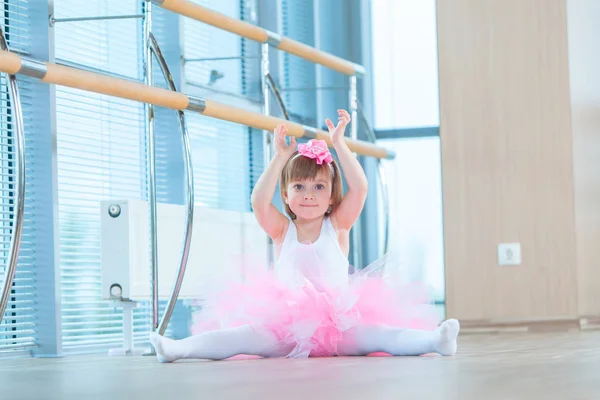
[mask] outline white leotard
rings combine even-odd
[[[325,278],[330,285],[337,286],[348,284],[348,259],[344,254],[339,244],[335,230],[329,218],[324,218],[322,225],[320,235],[314,243],[299,243],[296,226],[291,220],[286,235],[280,249],[279,256],[275,264],[275,271],[280,279],[289,284],[302,284],[302,277],[310,279],[314,277]]]

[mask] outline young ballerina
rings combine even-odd
[[[353,274],[348,273],[349,232],[362,210],[367,196],[367,179],[359,163],[345,143],[344,132],[351,118],[345,110],[338,110],[339,118],[337,126],[326,120],[332,142],[345,175],[348,189],[343,197],[340,170],[330,154],[325,141],[315,139],[297,146],[294,137],[286,144],[286,125],[279,125],[275,130],[275,153],[270,163],[258,181],[252,193],[252,206],[258,223],[273,240],[276,258],[274,271],[248,278],[245,283],[230,285],[217,295],[207,296],[192,331],[195,335],[181,340],[172,340],[151,332],[150,339],[161,362],[170,362],[180,359],[225,359],[238,355],[250,355],[266,357],[358,356],[381,352],[396,356],[412,356],[435,353],[445,356],[454,355],[457,349],[458,321],[451,319],[438,326],[437,317],[423,295],[410,286],[403,286],[381,274],[383,259]],[[287,218],[271,204],[278,180]]]

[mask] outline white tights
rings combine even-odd
[[[156,350],[158,359],[162,362],[170,362],[180,359],[205,359],[220,360],[242,354],[266,357],[282,357],[286,355],[293,349],[293,344],[287,347],[279,345],[275,336],[266,330],[258,330],[248,325],[239,327],[206,332],[180,340],[174,340],[163,337],[153,332],[150,337],[151,342]],[[396,356],[415,356],[431,353],[438,353],[444,356],[450,356],[455,354],[457,347],[457,338],[459,330],[459,324],[457,320],[452,319],[446,321],[435,330],[431,331],[392,328],[385,326],[367,326],[354,328],[344,334],[344,339],[338,347],[339,355],[344,356],[361,356],[376,352],[384,352]]]

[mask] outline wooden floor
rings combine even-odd
[[[454,357],[373,357],[294,360],[285,359],[220,361],[188,361],[161,365],[152,357],[71,357],[59,359],[26,359],[0,360],[0,399],[163,399],[334,399],[600,399],[600,331],[590,332],[464,335],[460,337],[458,354]]]

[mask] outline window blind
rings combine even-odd
[[[188,129],[190,133],[190,142],[193,153],[193,161],[196,205],[214,208],[241,211],[248,211],[250,195],[249,170],[249,155],[248,128],[223,121],[208,118],[198,114],[188,113]]]
[[[308,125],[315,126],[317,117],[316,101],[316,68],[315,64],[293,55],[282,53],[283,60],[282,67],[282,84],[284,91],[284,100],[292,118]],[[282,35],[311,46],[315,46],[314,19],[314,5],[312,0],[299,2],[292,0],[282,0],[281,7]]]
[[[130,198],[137,199],[146,198],[146,149],[144,139],[144,117],[143,104],[68,88],[56,86],[57,155],[60,245],[62,332],[63,352],[68,353],[93,352],[121,346],[122,340],[122,312],[114,309],[101,297],[100,226],[99,204],[101,200]],[[142,19],[127,19],[58,23],[55,28],[55,53],[58,62],[107,72],[119,77],[140,80],[142,76]],[[121,14],[141,14],[141,2],[133,0],[57,0],[54,5],[56,18],[114,15],[116,10]],[[150,321],[147,307],[143,306],[134,311],[135,342],[146,341]]]
[[[243,211],[249,211],[250,185],[250,145],[249,128],[240,125],[209,118],[193,113],[186,113],[194,164],[195,196],[197,205],[215,208]],[[186,59],[200,59],[218,57],[238,57],[232,60],[210,61],[189,61],[185,63],[184,80],[189,85],[201,86],[243,97],[248,100],[239,100],[250,105],[252,101],[244,94],[251,91],[245,84],[251,81],[249,76],[258,73],[254,64],[250,60],[243,61],[240,56],[247,53],[256,55],[258,48],[247,43],[238,36],[187,18],[181,20],[183,36],[183,52]],[[252,18],[252,8],[245,2],[238,0],[199,0],[198,3],[234,18]],[[212,70],[222,77],[211,83]]]
[[[183,17],[181,21],[183,37],[184,74],[186,83],[237,95],[241,95],[243,90],[242,81],[242,40],[239,36],[192,19]],[[240,0],[194,0],[193,2],[217,11],[233,18],[240,19],[241,15]],[[229,59],[209,60],[215,58],[227,58]]]
[[[36,268],[34,246],[36,237],[34,220],[35,212],[35,205],[31,195],[35,187],[30,175],[35,172],[35,158],[28,150],[31,141],[32,117],[32,86],[30,81],[18,79],[24,121],[26,153],[26,200],[24,215],[24,225],[17,268],[6,311],[0,327],[0,352],[29,349],[37,345],[35,307]],[[4,278],[5,270],[9,260],[9,246],[13,228],[12,221],[15,209],[15,171],[14,167],[15,147],[15,109],[9,96],[8,81],[4,73],[0,79],[0,280]],[[0,24],[7,40],[10,50],[26,55],[30,53],[31,37],[30,4],[24,0],[0,1],[3,13]]]
[[[155,121],[155,164],[157,201],[161,203],[183,204],[184,198],[184,169],[181,134],[178,115],[174,110],[161,107],[154,107]],[[177,89],[182,91],[180,65],[180,37],[175,27],[180,19],[178,15],[155,5],[152,9],[152,32],[157,42],[169,68]],[[171,90],[165,78],[157,61],[152,58],[153,86]]]

